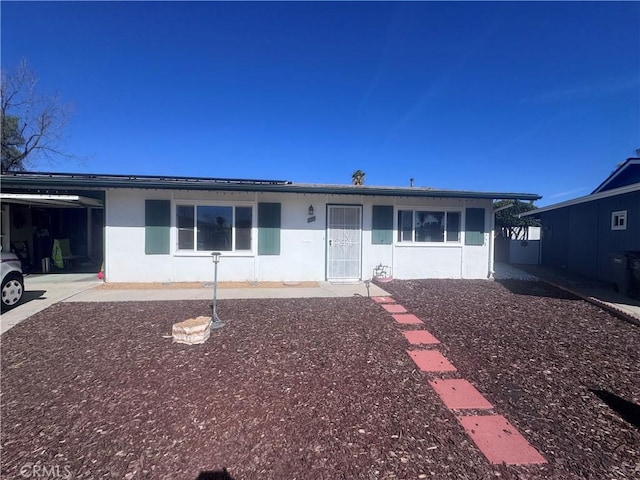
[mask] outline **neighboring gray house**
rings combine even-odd
[[[629,158],[622,164],[589,195],[531,211],[521,216],[533,216],[540,219],[542,227],[541,261],[542,265],[566,269],[590,277],[609,282],[613,281],[611,253],[630,251],[640,251],[640,158]]]

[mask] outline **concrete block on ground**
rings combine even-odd
[[[204,343],[209,338],[210,334],[211,317],[205,316],[200,316],[195,318],[191,318],[185,321],[174,324],[172,328],[172,336],[174,342],[192,345]]]

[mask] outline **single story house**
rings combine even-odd
[[[210,281],[212,277],[212,251],[222,252],[218,275],[221,281],[353,281],[369,279],[375,276],[405,279],[432,278],[489,278],[493,269],[493,201],[499,199],[535,200],[541,198],[536,194],[439,190],[430,188],[304,184],[272,180],[15,172],[2,175],[3,242],[8,246],[17,240],[26,243],[36,269],[48,257],[52,242],[64,240],[73,255],[103,262],[105,279],[110,282],[167,282]]]
[[[589,195],[530,211],[520,216],[532,216],[539,219],[542,225],[541,246],[541,265],[565,269],[607,282],[614,282],[614,272],[612,268],[612,253],[631,251],[640,251],[640,158],[629,158],[619,166]]]

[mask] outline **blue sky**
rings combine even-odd
[[[2,68],[12,69],[24,57],[38,76],[40,92],[55,93],[74,107],[66,133],[66,151],[88,158],[80,161],[39,162],[33,168],[46,171],[283,179],[306,183],[349,183],[354,169],[366,171],[366,184],[403,186],[415,177],[415,185],[448,189],[539,193],[544,205],[588,194],[619,164],[640,148],[640,2],[549,2],[316,2],[1,2]]]

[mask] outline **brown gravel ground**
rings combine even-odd
[[[384,288],[427,323],[426,327],[444,343],[440,348],[459,369],[458,376],[470,380],[549,461],[548,465],[518,466],[491,465],[476,448],[406,354],[407,344],[399,328],[382,308],[366,298],[219,300],[219,315],[228,323],[201,346],[184,346],[162,337],[170,332],[172,323],[211,312],[206,301],[117,303],[59,303],[21,323],[2,336],[1,451],[1,478],[20,478],[20,468],[31,463],[72,473],[73,478],[162,479],[224,478],[220,475],[198,475],[227,468],[232,479],[490,479],[638,478],[640,474],[640,430],[632,403],[617,405],[603,393],[599,394],[616,408],[612,408],[592,391],[604,391],[636,404],[640,399],[640,330],[591,305],[537,282],[433,281],[385,282]]]

